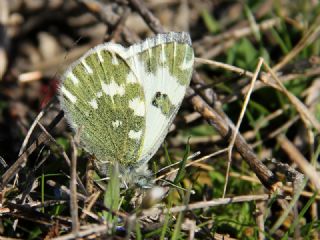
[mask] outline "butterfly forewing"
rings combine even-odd
[[[66,74],[63,82],[60,88],[62,105],[67,115],[68,122],[76,129],[80,129],[80,135],[81,141],[87,151],[95,155],[98,160],[104,163],[117,161],[123,166],[132,165],[137,162],[141,149],[145,132],[145,99],[143,89],[136,76],[132,71],[126,60],[124,59],[115,52],[100,46],[91,51],[70,67]]]

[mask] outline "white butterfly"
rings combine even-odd
[[[150,174],[146,167],[147,163],[157,150],[163,141],[184,97],[186,89],[189,85],[193,69],[194,55],[189,34],[185,33],[168,32],[147,39],[141,43],[132,45],[128,48],[112,43],[101,44],[90,50],[67,70],[60,85],[60,101],[69,123],[75,129],[81,126],[80,137],[82,145],[89,153],[94,154],[97,160],[95,164],[100,173],[108,175],[108,165],[118,162],[120,167],[120,172],[125,182],[145,185]]]

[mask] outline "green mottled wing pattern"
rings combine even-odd
[[[98,160],[98,168],[105,173],[108,163],[119,162],[121,172],[146,172],[143,166],[154,154],[161,144],[180,106],[191,78],[193,67],[194,55],[189,34],[172,32],[159,34],[154,37],[146,39],[144,42],[125,48],[120,45],[112,43],[101,44],[91,50],[69,68],[64,76],[64,80],[60,86],[60,99],[62,106],[66,113],[68,121],[74,129],[80,129],[80,138],[86,150],[95,155]]]
[[[143,142],[145,125],[145,99],[143,89],[137,78],[132,72],[125,59],[124,59],[115,52],[104,49],[95,49],[90,51],[69,68],[60,87],[60,99],[67,116],[69,122],[73,128],[79,129],[81,141],[87,151],[95,155],[98,160],[104,163],[118,161],[122,166],[130,165],[137,162],[140,154],[140,146]]]

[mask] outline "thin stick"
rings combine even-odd
[[[228,70],[240,74],[238,75],[243,75],[252,78],[254,74],[249,71],[247,71],[241,68],[233,66],[229,64],[227,64],[212,60],[201,58],[197,58],[196,56],[195,61],[195,63],[198,63],[211,65]]]
[[[82,211],[81,217],[79,218],[83,219],[92,212],[91,211],[91,210],[94,204],[95,204],[101,193],[100,191],[94,193],[88,198],[91,199],[86,202],[90,201],[89,202]]]
[[[8,166],[8,165],[3,157],[0,156],[0,164],[1,164],[3,168],[7,168]]]
[[[139,0],[129,0],[130,4],[132,7],[134,9],[143,17],[145,21],[152,30],[153,31],[159,33],[165,32],[164,31],[164,29],[160,23],[160,22],[149,10],[144,3]]]
[[[266,239],[265,236],[265,225],[264,214],[266,211],[266,205],[264,201],[257,201],[256,206],[256,222],[258,229],[258,240],[262,240]]]
[[[226,173],[226,177],[225,175],[226,180],[224,185],[223,194],[223,199],[225,196],[228,183],[230,168],[232,160],[232,153],[233,147],[235,143],[236,138],[239,132],[239,129],[243,119],[243,117],[247,108],[253,89],[262,65],[264,61],[263,58],[259,58],[259,61],[255,72],[254,72],[248,92],[245,98],[241,112],[235,128],[233,131],[232,137],[230,143],[228,147],[228,161]]]
[[[167,210],[164,210],[165,213],[170,212],[170,213],[174,213],[189,210],[201,209],[209,207],[213,207],[230,204],[233,203],[247,202],[252,201],[266,201],[270,199],[275,196],[273,196],[268,194],[263,194],[259,195],[247,195],[234,197],[226,198],[220,198],[208,201],[198,202],[186,205],[179,206],[173,207]]]
[[[52,105],[55,101],[57,99],[53,99],[49,104],[47,104],[45,108],[41,110],[33,122],[28,131],[20,149],[18,155],[20,156],[25,150],[29,140],[35,128],[42,117],[46,112]]]
[[[76,145],[73,139],[71,139],[72,153],[71,161],[70,174],[71,179],[70,180],[70,209],[72,221],[72,232],[76,237],[78,234],[80,226],[78,216],[78,212],[77,193],[77,179],[76,181],[77,175],[77,150]]]

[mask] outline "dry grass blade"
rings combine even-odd
[[[313,42],[318,38],[320,30],[320,16],[318,15],[312,24],[303,37],[298,43],[290,52],[290,53],[283,58],[281,62],[280,62],[275,66],[274,66],[272,70],[275,72],[277,72],[281,69],[290,61],[300,52],[304,49],[311,43]]]
[[[286,95],[291,102],[296,108],[299,113],[300,113],[302,120],[304,120],[306,124],[306,126],[309,126],[308,122],[310,122],[314,128],[315,127],[317,130],[319,134],[320,132],[320,124],[319,122],[311,112],[307,109],[305,105],[300,102],[299,99],[292,94],[288,91],[287,90],[283,84],[276,75],[274,71],[268,65],[264,63],[264,65],[269,73],[270,73],[273,79],[276,80],[277,83],[283,93],[286,94]]]
[[[73,139],[71,139],[72,153],[71,159],[70,174],[70,209],[72,220],[72,233],[76,235],[77,237],[80,227],[80,225],[78,217],[78,211],[77,192],[77,150],[76,145]]]
[[[159,21],[149,10],[142,1],[138,0],[129,0],[130,3],[135,10],[139,12],[139,14],[143,17],[145,21],[153,31],[157,33],[161,33],[164,32],[164,28],[161,25]]]
[[[223,194],[223,198],[224,198],[226,193],[229,176],[231,161],[232,163],[232,152],[237,135],[239,133],[239,129],[248,104],[256,81],[262,65],[263,64],[263,60],[264,59],[260,58],[255,72],[253,76],[251,81],[249,90],[245,97],[245,98],[242,109],[235,128],[233,131],[232,135],[231,140],[228,147],[228,163],[226,173],[226,181],[224,187]]]
[[[257,200],[261,201],[265,201],[269,200],[273,197],[267,194],[263,194],[261,195],[253,195],[239,196],[231,198],[230,197],[211,200],[210,201],[200,202],[190,204],[183,206],[177,206],[167,210],[168,212],[172,213],[184,211],[199,209],[208,207],[212,207],[224,205],[234,203],[244,202],[253,201],[257,201]]]

